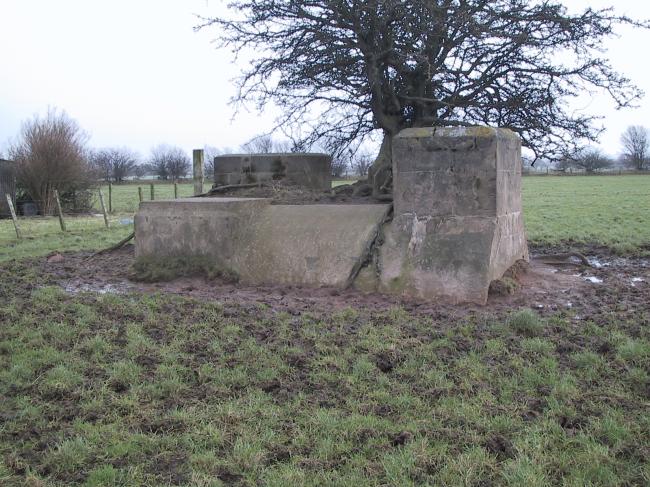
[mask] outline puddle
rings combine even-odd
[[[91,292],[101,294],[123,294],[133,289],[132,287],[124,284],[97,283],[64,282],[61,285],[65,291],[71,294],[76,294],[86,292]]]
[[[593,276],[583,278],[587,281],[596,284],[603,283],[603,279]]]

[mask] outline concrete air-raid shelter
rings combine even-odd
[[[501,277],[505,271],[519,260],[528,258],[521,202],[521,140],[510,130],[484,127],[458,128],[412,128],[403,131],[393,139],[393,203],[317,204],[286,204],[274,202],[271,198],[193,198],[169,201],[144,201],[136,217],[136,258],[141,259],[160,259],[193,256],[210,259],[238,278],[242,284],[354,287],[363,291],[394,294],[432,301],[486,303],[490,282]],[[292,184],[324,190],[330,186],[329,160],[323,155],[226,155],[214,161],[216,185],[240,184],[250,181],[290,179]]]

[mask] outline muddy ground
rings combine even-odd
[[[239,305],[265,304],[273,310],[299,314],[306,311],[323,312],[349,307],[378,310],[399,306],[410,312],[437,315],[461,316],[471,312],[500,312],[515,308],[527,307],[539,310],[542,315],[565,309],[576,310],[575,319],[591,319],[605,308],[615,308],[620,310],[646,308],[650,302],[650,259],[620,257],[603,252],[586,254],[592,267],[576,265],[576,260],[555,262],[546,256],[553,249],[536,249],[529,263],[516,275],[517,287],[510,295],[491,294],[486,306],[470,305],[449,305],[380,294],[366,294],[353,290],[345,291],[328,287],[313,289],[283,286],[246,286],[224,282],[218,279],[209,280],[203,277],[180,278],[169,282],[145,283],[133,281],[131,267],[134,260],[134,246],[128,245],[120,250],[96,256],[86,252],[57,254],[39,260],[36,264],[40,271],[52,281],[72,293],[91,291],[103,293],[146,292],[161,292],[182,295],[204,300],[215,300]]]

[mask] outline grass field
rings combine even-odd
[[[650,419],[647,400],[650,347],[647,310],[637,309],[629,314],[601,316],[576,327],[570,315],[561,313],[545,319],[528,310],[500,316],[479,314],[460,319],[412,315],[398,308],[381,313],[348,309],[331,313],[279,314],[262,305],[234,306],[163,295],[70,295],[54,286],[28,291],[35,284],[32,267],[3,267],[2,286],[11,277],[12,300],[2,293],[0,340],[0,485],[7,486],[267,485],[350,486],[480,485],[535,486],[557,485],[582,486],[648,485],[650,481]]]
[[[66,275],[93,271],[74,268],[65,259],[56,272],[42,261],[29,258],[57,251],[107,247],[132,231],[132,225],[119,223],[133,214],[138,186],[115,187],[115,213],[107,230],[101,217],[68,218],[69,232],[61,234],[56,218],[20,219],[25,239],[17,243],[10,221],[0,221],[0,485],[9,487],[108,486],[421,486],[650,486],[650,315],[645,287],[601,287],[570,308],[441,310],[422,314],[405,308],[282,310],[254,300],[238,303],[158,293],[67,293],[58,285]],[[650,177],[526,177],[524,197],[528,234],[536,244],[597,243],[624,253],[645,253],[650,239]],[[156,186],[156,195],[171,194],[170,187]],[[191,193],[191,185],[184,185],[181,194]]]
[[[530,241],[535,244],[557,245],[562,244],[590,244],[606,246],[620,253],[648,253],[650,249],[650,175],[626,175],[622,176],[529,177],[523,179],[523,196],[526,227]]]

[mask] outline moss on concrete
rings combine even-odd
[[[203,276],[211,279],[220,278],[230,282],[234,282],[238,281],[238,275],[222,263],[212,257],[202,256],[179,256],[175,257],[138,257],[132,266],[133,278],[137,280],[147,282],[168,281],[180,277],[199,276]]]

